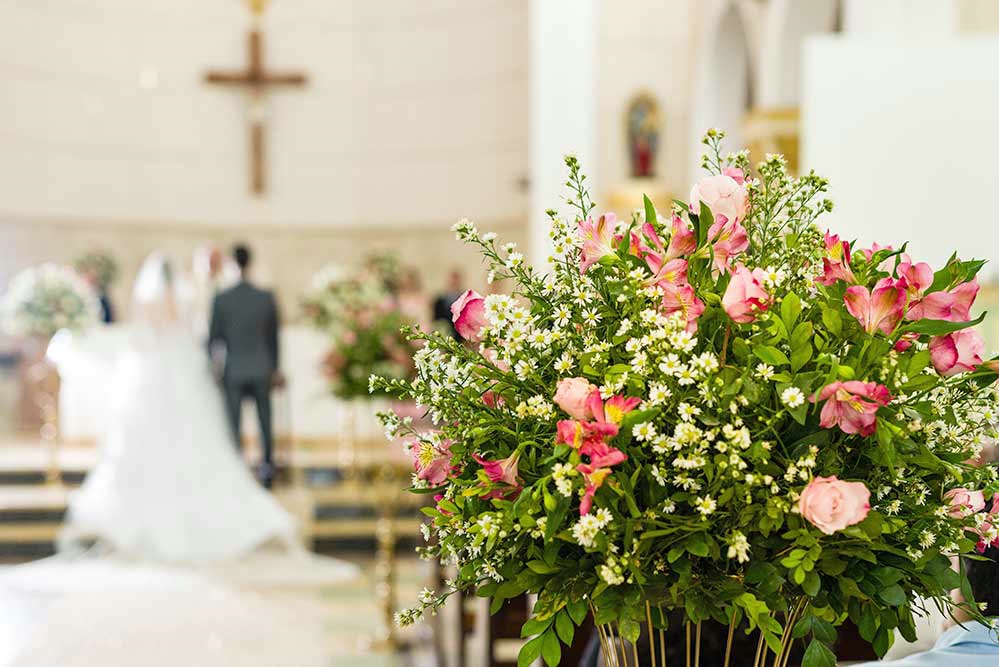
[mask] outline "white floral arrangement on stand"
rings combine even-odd
[[[3,331],[16,336],[49,338],[61,329],[82,330],[99,323],[100,305],[91,287],[70,267],[52,263],[46,263],[21,271],[12,279],[0,305]]]

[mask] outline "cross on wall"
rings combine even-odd
[[[242,70],[209,70],[205,75],[205,82],[209,84],[243,88],[248,91],[250,100],[250,172],[251,192],[256,195],[263,195],[267,190],[266,137],[266,129],[263,106],[270,87],[303,87],[308,80],[304,72],[292,71],[276,72],[268,70],[264,64],[263,37],[259,30],[251,29],[248,33],[248,66]]]

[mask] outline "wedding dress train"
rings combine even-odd
[[[149,626],[149,641],[159,643],[169,657],[169,632],[195,631],[222,636],[259,636],[263,628],[287,621],[288,609],[257,593],[262,589],[306,586],[312,589],[357,578],[360,570],[351,563],[308,553],[297,541],[295,521],[255,479],[233,443],[220,396],[209,369],[207,354],[185,326],[176,283],[166,259],[156,253],[146,261],[135,287],[137,321],[126,345],[108,369],[106,386],[93,388],[103,393],[107,407],[99,460],[79,490],[71,494],[59,555],[27,564],[0,568],[0,599],[27,600],[44,611],[46,632],[50,637],[71,637],[95,650],[93,630],[104,619],[112,628],[128,615],[129,605],[148,610],[147,595],[154,591],[160,608],[178,611],[171,628]],[[51,664],[75,664],[54,654]],[[265,651],[257,657],[274,660],[277,653]],[[255,614],[237,613],[236,609],[257,608]],[[213,619],[199,629],[199,617]]]

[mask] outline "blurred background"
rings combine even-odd
[[[391,310],[407,321],[448,330],[448,306],[464,288],[489,289],[475,254],[454,241],[450,226],[465,215],[541,262],[548,254],[544,210],[563,205],[563,154],[578,154],[599,207],[627,215],[647,193],[661,208],[686,196],[700,168],[699,139],[709,126],[727,130],[729,149],[750,148],[752,161],[782,152],[796,172],[813,170],[829,178],[836,209],[825,221],[842,236],[867,243],[909,239],[911,256],[940,266],[946,249],[987,261],[978,309],[999,306],[999,234],[995,221],[995,157],[999,152],[999,4],[990,0],[267,0],[37,0],[0,2],[0,293],[18,272],[48,261],[75,268],[113,309],[113,323],[77,336],[77,343],[97,355],[115,348],[129,325],[131,284],[144,257],[157,248],[170,254],[189,282],[193,304],[231,279],[226,257],[233,242],[246,242],[256,253],[255,279],[276,292],[282,311],[285,388],[275,399],[280,474],[275,493],[299,520],[304,544],[362,564],[364,578],[334,590],[312,591],[321,603],[331,664],[515,665],[517,612],[490,619],[479,601],[463,601],[432,624],[401,637],[389,630],[391,610],[443,576],[411,556],[419,537],[419,499],[405,495],[410,466],[397,444],[388,444],[369,415],[387,402],[362,395],[369,371],[407,372],[398,347],[379,338],[373,358],[355,357],[334,320],[343,280],[374,283],[371,307]],[[53,554],[68,496],[98,458],[103,377],[93,368],[61,372],[43,359],[46,336],[0,336],[0,559],[11,564]],[[999,319],[983,323],[990,353],[999,346]],[[0,609],[10,628],[24,626],[22,611]],[[252,431],[244,448],[249,461],[257,455]]]

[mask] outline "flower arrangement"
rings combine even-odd
[[[14,276],[0,306],[5,330],[12,335],[49,338],[61,329],[82,330],[99,322],[99,305],[91,287],[71,268],[53,263],[46,263],[39,266],[26,269]]]
[[[998,488],[996,470],[969,463],[995,434],[998,360],[986,361],[971,312],[982,262],[953,259],[936,271],[891,246],[860,249],[817,226],[816,219],[831,208],[825,180],[813,174],[790,178],[782,156],[767,156],[752,177],[745,152],[722,156],[719,130],[706,135],[705,177],[665,216],[649,203],[629,221],[596,214],[577,161],[567,157],[574,221],[551,212],[551,275],[541,276],[515,250],[464,220],[454,227],[459,239],[480,249],[496,276],[516,282],[514,294],[482,296],[469,291],[455,307],[455,323],[468,344],[421,333],[414,380],[372,379],[372,387],[413,399],[426,410],[436,428],[421,432],[391,413],[381,416],[391,436],[403,438],[414,459],[413,492],[434,494],[436,506],[424,509],[436,539],[426,553],[458,568],[441,592],[424,591],[418,606],[399,613],[398,622],[409,625],[458,589],[493,598],[493,609],[524,592],[538,595],[519,661],[558,664],[561,649],[587,614],[593,614],[605,652],[665,627],[668,612],[681,612],[688,627],[710,620],[759,635],[756,661],[786,662],[793,641],[805,640],[804,667],[834,665],[835,628],[849,617],[882,656],[893,642],[893,629],[913,640],[918,598],[949,609],[949,590],[968,586],[947,558],[997,539],[999,530],[981,509]]]
[[[82,255],[75,260],[74,267],[81,276],[92,276],[94,287],[101,290],[106,290],[116,281],[118,274],[118,266],[113,256],[107,252],[99,251],[91,251]]]
[[[417,346],[402,333],[402,329],[411,323],[396,308],[393,292],[397,271],[397,264],[392,257],[377,255],[370,258],[357,270],[346,271],[334,266],[325,267],[314,277],[312,293],[307,297],[304,307],[307,319],[316,327],[330,334],[333,343],[322,363],[324,373],[329,380],[333,394],[346,399],[369,397],[368,379],[372,374],[399,379],[411,378],[414,369],[412,359]]]

